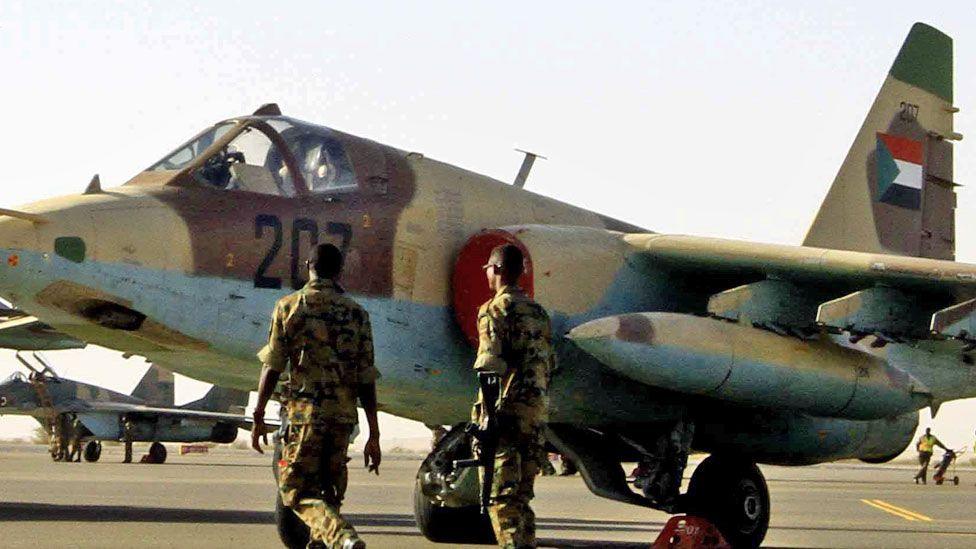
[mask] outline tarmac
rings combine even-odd
[[[273,511],[275,490],[270,471],[270,457],[222,446],[207,454],[178,455],[178,446],[170,446],[170,458],[164,465],[122,464],[120,447],[106,447],[99,463],[53,463],[40,446],[0,444],[0,546],[10,548],[85,547],[259,548],[280,547],[274,526]],[[765,547],[869,548],[976,547],[976,517],[970,505],[976,495],[976,469],[959,467],[960,485],[913,485],[913,470],[909,464],[876,466],[849,462],[796,468],[762,466],[771,492],[772,520]],[[541,547],[584,548],[647,548],[669,517],[665,514],[592,496],[578,476],[539,478],[535,503]],[[356,456],[350,464],[350,485],[344,511],[372,548],[410,548],[447,547],[427,542],[416,529],[412,513],[412,488],[419,457],[385,455],[380,476],[367,475]]]

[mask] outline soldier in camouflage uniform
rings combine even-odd
[[[77,416],[77,414],[71,413],[71,429],[70,433],[68,461],[79,462],[81,461],[82,451],[82,444],[83,426],[81,421]]]
[[[543,430],[547,417],[549,379],[554,366],[554,355],[551,344],[551,328],[548,314],[518,287],[517,283],[523,271],[523,254],[515,245],[505,245],[494,248],[485,267],[489,285],[496,295],[480,307],[478,316],[479,348],[474,368],[478,373],[489,372],[500,375],[500,392],[497,408],[499,440],[495,461],[489,513],[499,546],[509,548],[535,547],[535,516],[529,504],[534,495],[534,481],[543,461],[548,459],[544,446]],[[473,413],[473,421],[483,422],[481,411],[482,396],[480,392]]]
[[[379,373],[374,366],[371,328],[367,312],[346,296],[336,280],[341,270],[342,255],[334,245],[316,246],[308,263],[310,280],[304,288],[279,300],[274,310],[268,344],[258,355],[264,365],[260,379],[252,433],[252,447],[261,452],[260,437],[265,439],[264,410],[281,374],[288,370],[281,402],[287,414],[287,429],[278,466],[280,497],[309,527],[311,532],[309,547],[360,549],[365,547],[352,525],[341,516],[340,508],[347,486],[347,449],[357,418],[356,401],[358,397],[366,413],[370,432],[364,452],[367,469],[377,473],[381,458],[375,386]]]
[[[122,429],[124,449],[124,454],[123,463],[131,463],[133,454],[133,444],[132,440],[135,427],[133,420],[127,416],[122,416]]]

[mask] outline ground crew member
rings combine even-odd
[[[123,463],[131,463],[133,454],[133,446],[134,424],[131,418],[127,416],[123,416],[123,430],[124,456]]]
[[[342,255],[334,245],[324,244],[315,247],[307,263],[310,281],[300,290],[278,301],[273,314],[268,345],[258,354],[263,364],[253,418],[252,447],[262,454],[261,439],[267,444],[264,420],[265,407],[283,371],[289,372],[282,395],[282,405],[287,414],[287,427],[279,463],[279,487],[281,498],[311,529],[310,547],[361,549],[366,547],[353,527],[339,512],[347,484],[347,452],[350,436],[357,421],[356,396],[365,410],[369,426],[369,437],[364,449],[365,463],[369,471],[378,473],[381,458],[375,382],[379,375],[374,365],[372,334],[368,315],[362,307],[346,296],[337,281],[342,265]]]
[[[82,454],[82,446],[81,442],[83,429],[82,423],[75,413],[71,413],[71,424],[69,450],[68,461],[80,462]]]
[[[59,448],[58,441],[58,431],[59,421],[57,417],[52,418],[48,417],[47,423],[49,438],[49,452],[53,461],[59,461],[58,452]]]
[[[533,489],[535,477],[543,461],[548,459],[544,446],[543,430],[547,417],[549,379],[554,365],[554,356],[551,344],[551,326],[548,314],[519,288],[518,281],[524,269],[522,252],[515,245],[502,245],[493,249],[485,266],[488,285],[495,295],[480,307],[478,314],[479,346],[474,368],[479,373],[494,373],[500,376],[500,389],[496,410],[499,435],[494,467],[489,513],[499,547],[522,548],[535,547],[535,516],[529,504],[534,495]],[[480,392],[473,413],[473,420],[480,423],[483,419],[481,412],[482,396]]]
[[[543,476],[555,476],[557,472],[552,462],[559,455],[554,453],[548,453],[545,459],[540,462],[540,474]]]
[[[931,432],[931,428],[926,428],[925,433],[918,441],[916,447],[919,454],[919,460],[920,468],[914,479],[916,485],[920,480],[922,484],[927,484],[927,469],[933,453],[934,447],[938,446],[944,450],[948,450]]]
[[[69,447],[71,422],[67,413],[63,413],[58,415],[58,461],[69,461]]]
[[[573,461],[569,459],[564,455],[561,455],[560,464],[560,469],[559,476],[572,476],[578,473],[578,469]]]

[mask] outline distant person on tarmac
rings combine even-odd
[[[133,442],[134,424],[130,417],[124,416],[123,421],[123,432],[124,454],[123,463],[132,463],[133,447]]]
[[[58,457],[57,461],[69,461],[69,449],[71,425],[71,421],[69,416],[66,412],[58,415]]]
[[[919,460],[920,468],[914,478],[916,485],[920,480],[922,484],[927,484],[927,471],[933,452],[935,445],[945,450],[949,450],[931,433],[931,428],[926,428],[925,434],[921,436],[916,445],[919,456]]]
[[[71,413],[71,424],[68,461],[79,462],[81,461],[82,451],[82,438],[83,428],[81,420],[77,416],[77,414]]]

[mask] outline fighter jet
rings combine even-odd
[[[0,300],[0,347],[9,349],[22,350],[58,350],[84,348],[85,342],[68,337],[46,325],[34,317],[22,311],[7,306]]]
[[[131,422],[131,442],[151,442],[148,453],[150,463],[164,463],[168,454],[163,442],[206,442],[229,443],[235,440],[239,428],[250,428],[251,422],[242,415],[248,399],[248,392],[213,387],[203,398],[178,407],[173,405],[174,387],[173,373],[152,364],[132,393],[127,395],[89,384],[60,377],[42,357],[34,355],[42,367],[33,366],[18,353],[17,358],[31,371],[28,377],[17,371],[0,384],[0,414],[31,415],[48,430],[52,419],[62,414],[76,414],[83,427],[81,440],[85,442],[83,457],[90,462],[98,461],[101,455],[101,440],[123,440],[123,426],[125,421]]]
[[[253,390],[259,367],[254,354],[265,344],[274,301],[305,284],[303,265],[312,243],[333,242],[347,255],[342,283],[372,316],[382,410],[429,424],[459,424],[467,419],[475,390],[476,307],[489,297],[481,268],[492,246],[509,242],[523,249],[527,270],[520,284],[549,311],[557,335],[558,368],[551,377],[548,442],[577,464],[590,490],[601,496],[673,512],[690,510],[712,520],[735,546],[758,546],[769,521],[769,494],[757,463],[797,465],[856,458],[875,463],[896,457],[911,442],[921,408],[976,395],[974,376],[976,265],[955,263],[953,142],[962,137],[953,128],[952,40],[934,27],[913,25],[801,247],[657,233],[527,191],[521,174],[514,185],[323,126],[284,116],[275,104],[206,128],[117,189],[103,190],[97,176],[83,192],[4,211],[0,223],[0,294],[68,337],[141,355],[176,372],[224,386]],[[458,435],[445,437],[417,473],[416,517],[424,536],[449,543],[481,532],[476,483],[451,468],[466,446]],[[688,492],[674,500],[646,481],[638,492],[628,484],[620,463],[637,461],[656,474],[679,475],[689,450],[711,453],[694,472]]]

